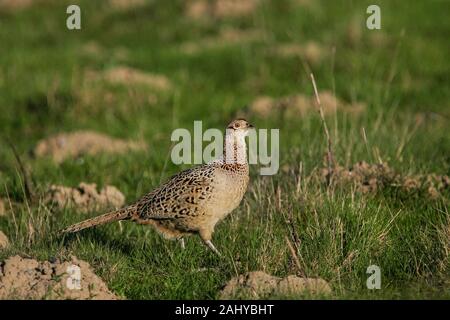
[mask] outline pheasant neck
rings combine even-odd
[[[247,164],[247,157],[246,148],[245,135],[238,134],[234,132],[227,132],[225,136],[225,141],[223,158],[226,164]]]

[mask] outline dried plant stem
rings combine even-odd
[[[17,150],[14,145],[8,137],[7,142],[11,149],[17,162],[18,166],[24,182],[25,192],[27,198],[32,202],[36,199],[34,186],[31,175],[24,165],[22,160]]]
[[[334,153],[333,155],[332,141],[329,132],[327,124],[325,120],[324,115],[319,96],[315,80],[313,73],[310,74],[314,90],[314,92],[319,112],[327,140],[327,161],[329,173],[329,177],[331,175],[332,171],[335,166]]]
[[[8,188],[6,184],[7,183],[4,183],[4,187],[6,192],[7,197],[9,206],[11,211],[13,223],[15,228],[15,231],[16,237],[19,233],[19,227],[16,218],[15,213],[15,209],[14,211],[13,207],[9,193]]]
[[[287,236],[285,236],[285,240],[290,251],[294,261],[297,267],[299,273],[301,277],[306,277],[305,273],[302,267],[301,266],[300,262],[295,249],[294,248],[291,242]]]

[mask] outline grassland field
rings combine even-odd
[[[332,295],[283,297],[279,298],[372,299],[450,299],[450,239],[449,186],[441,188],[437,197],[430,197],[425,189],[409,191],[388,183],[372,192],[361,192],[353,183],[328,185],[319,177],[328,145],[317,110],[287,115],[276,108],[266,117],[250,107],[258,97],[268,96],[274,99],[297,94],[315,97],[310,76],[313,72],[319,91],[327,90],[347,104],[361,103],[362,111],[356,113],[340,110],[324,115],[331,137],[335,162],[347,169],[359,162],[385,165],[402,177],[432,174],[450,175],[450,86],[448,1],[377,1],[382,13],[382,29],[366,29],[367,7],[374,1],[297,1],[291,0],[263,1],[248,14],[198,17],[187,14],[185,1],[151,1],[139,7],[117,8],[104,1],[80,1],[46,1],[17,11],[0,10],[0,197],[5,202],[7,214],[0,217],[0,229],[9,237],[10,247],[0,251],[0,261],[15,254],[43,260],[75,256],[88,262],[114,293],[128,299],[216,299],[225,283],[232,277],[258,269],[277,276],[293,274],[324,278],[332,288]],[[114,223],[60,239],[54,232],[68,225],[103,212],[99,210],[81,214],[74,208],[55,210],[43,202],[46,190],[53,184],[75,187],[82,182],[117,186],[129,204],[187,165],[174,165],[170,160],[171,132],[178,127],[193,130],[193,120],[202,120],[204,128],[224,128],[228,122],[242,113],[256,128],[280,129],[280,170],[273,176],[260,176],[258,166],[252,166],[250,187],[239,208],[217,227],[213,240],[225,258],[218,258],[195,237],[188,238],[185,251],[175,242],[164,241],[153,229],[129,223]],[[90,129],[116,138],[144,141],[149,149],[121,154],[89,155],[56,163],[47,157],[34,157],[31,152],[39,141],[56,133]],[[149,88],[145,85],[88,80],[103,72],[121,66],[163,76],[170,81],[169,89]],[[24,179],[7,139],[13,143],[32,178],[39,200],[32,202],[26,196]],[[288,44],[303,45],[308,42],[317,45],[317,54],[278,54],[276,48]],[[66,29],[66,8],[69,3],[80,5],[82,30]],[[380,266],[383,282],[380,290],[366,289],[366,268],[373,264]],[[220,38],[225,30],[233,30],[229,38]],[[296,258],[289,249],[287,241],[294,245]]]

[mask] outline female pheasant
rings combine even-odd
[[[180,240],[184,248],[184,237],[191,234],[198,234],[208,247],[220,256],[220,254],[211,241],[215,226],[239,205],[248,186],[249,176],[245,138],[253,126],[243,119],[232,120],[226,130],[223,155],[215,161],[180,172],[133,204],[120,209],[73,225],[61,231],[63,233],[73,233],[91,227],[119,220],[131,220],[137,223],[151,225],[166,238]]]

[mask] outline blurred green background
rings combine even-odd
[[[349,187],[330,192],[321,184],[307,180],[322,164],[327,145],[321,122],[311,100],[302,107],[276,105],[280,98],[299,95],[310,100],[314,94],[309,73],[313,73],[320,92],[327,91],[339,100],[337,112],[326,112],[326,120],[331,134],[336,161],[346,168],[359,161],[384,162],[401,175],[450,174],[449,35],[449,1],[376,1],[381,9],[381,30],[366,29],[367,8],[374,1],[310,1],[306,0],[214,1],[44,1],[0,1],[0,6],[0,197],[16,203],[14,212],[0,218],[0,228],[9,236],[12,246],[0,253],[1,259],[17,252],[42,259],[73,254],[88,261],[113,291],[127,298],[216,298],[227,278],[246,271],[261,270],[278,275],[297,273],[284,238],[290,233],[284,217],[289,216],[301,239],[296,249],[307,275],[327,279],[333,287],[333,298],[368,298],[449,297],[449,261],[450,221],[448,209],[448,184],[436,201],[420,194],[406,195],[390,188],[374,195],[364,195]],[[208,253],[198,239],[188,241],[186,253],[174,243],[167,243],[146,227],[127,225],[121,233],[117,224],[88,231],[71,242],[62,242],[50,233],[82,218],[73,208],[50,212],[42,201],[28,207],[20,171],[7,140],[11,140],[29,169],[40,197],[51,184],[75,187],[80,182],[116,185],[125,195],[127,204],[137,199],[172,174],[190,166],[176,166],[170,162],[171,132],[180,126],[193,131],[193,120],[203,120],[203,127],[222,128],[236,116],[244,116],[258,128],[280,128],[280,173],[262,178],[253,167],[251,187],[241,207],[216,230],[216,245],[227,253],[225,263]],[[38,141],[58,133],[90,129],[116,138],[145,141],[149,150],[118,154],[89,155],[56,163],[45,157],[36,157],[31,154]],[[375,262],[383,269],[383,289],[373,293],[365,288],[365,268]],[[81,30],[66,29],[67,5],[78,4],[81,9]],[[271,103],[258,107],[260,97],[270,98]],[[294,188],[300,182],[304,195],[298,196]],[[38,230],[30,237],[29,222]],[[281,207],[275,204],[278,191],[281,195]],[[199,272],[189,271],[203,267],[213,271]]]

